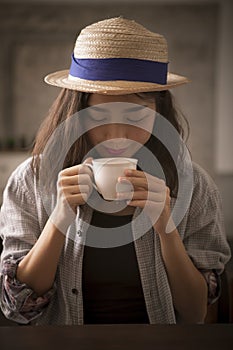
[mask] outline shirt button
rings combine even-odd
[[[77,233],[79,237],[82,237],[82,231],[80,230],[78,230]]]
[[[77,295],[78,295],[78,290],[75,288],[74,288],[71,290],[72,294]]]

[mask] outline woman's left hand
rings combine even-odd
[[[117,197],[121,200],[126,200],[129,206],[138,207],[142,208],[151,220],[153,226],[158,234],[162,234],[166,232],[166,228],[171,214],[170,205],[171,198],[169,189],[166,185],[165,181],[139,170],[133,170],[129,169],[125,171],[125,176],[118,179],[119,183],[122,184],[130,183],[132,187],[133,192],[118,192]]]

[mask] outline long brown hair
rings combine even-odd
[[[71,117],[77,112],[82,110],[88,107],[88,103],[89,93],[66,89],[62,89],[49,111],[47,118],[45,119],[40,128],[36,137],[32,153],[33,158],[32,163],[33,168],[38,170],[40,163],[40,157],[43,153],[52,135],[59,125]],[[182,138],[184,138],[185,134],[183,123],[185,121],[187,130],[189,134],[188,122],[183,115],[178,113],[174,106],[173,98],[169,90],[164,90],[166,91],[143,93],[137,94],[144,98],[155,98],[156,111],[168,120],[174,127]],[[166,178],[166,182],[171,191],[171,195],[176,197],[178,186],[178,180],[176,166],[172,158],[164,145],[152,134],[145,146],[157,157],[157,158],[162,168]],[[90,149],[90,145],[86,134],[84,132],[73,144],[69,149],[67,153],[63,164],[63,168],[69,167],[81,163]],[[69,144],[69,132],[61,134],[61,147]],[[51,159],[50,164],[54,161]]]

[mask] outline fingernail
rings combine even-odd
[[[128,180],[124,177],[119,177],[118,180],[120,182],[128,182]]]

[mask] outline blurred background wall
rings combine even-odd
[[[189,120],[191,133],[188,144],[194,160],[207,170],[217,183],[222,196],[227,235],[229,239],[233,239],[233,138],[232,91],[233,71],[231,66],[233,61],[232,48],[232,2],[227,0],[210,1],[206,0],[139,0],[107,0],[76,0],[12,1],[0,1],[0,158],[0,193],[11,170],[26,156],[25,147],[30,145],[40,124],[60,89],[48,86],[43,82],[43,78],[47,73],[69,67],[71,54],[76,36],[82,27],[104,18],[122,15],[128,18],[134,19],[151,30],[165,35],[168,41],[170,64],[170,70],[189,77],[192,82],[186,86],[173,90],[179,106]]]

